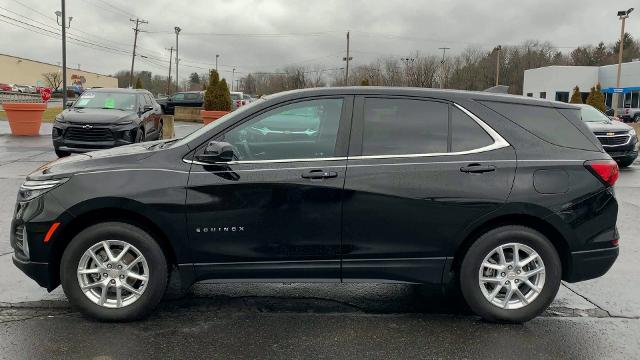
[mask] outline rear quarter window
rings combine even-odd
[[[579,129],[561,113],[555,108],[541,106],[487,101],[482,101],[481,103],[496,112],[510,120],[542,140],[559,146],[594,151],[600,151],[600,149]]]

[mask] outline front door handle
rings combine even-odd
[[[470,164],[467,166],[459,168],[461,172],[466,173],[481,173],[492,172],[496,170],[496,167],[492,165],[483,165],[475,163],[474,164]]]
[[[321,169],[315,169],[304,172],[301,176],[306,179],[319,179],[334,178],[338,176],[338,172],[328,171],[328,172]]]

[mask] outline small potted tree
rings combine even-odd
[[[204,110],[201,110],[201,115],[204,125],[208,124],[218,119],[231,111],[231,99],[229,90],[225,80],[223,78],[220,82],[218,72],[212,69],[209,75],[209,79],[204,98]]]

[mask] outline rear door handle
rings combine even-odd
[[[492,172],[496,170],[496,167],[493,165],[483,165],[479,164],[475,163],[477,164],[470,164],[467,166],[459,168],[461,172],[466,173],[481,173]]]
[[[315,169],[304,172],[301,176],[306,179],[319,179],[334,178],[338,176],[338,172],[329,171],[325,171],[321,169]]]

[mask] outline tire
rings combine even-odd
[[[61,151],[57,149],[55,149],[55,153],[58,157],[59,158],[66,157],[70,155],[70,153],[65,151]]]
[[[620,168],[625,168],[630,166],[634,163],[635,159],[636,158],[631,157],[629,158],[625,158],[618,160],[618,164]]]
[[[460,270],[460,280],[461,292],[469,307],[477,314],[487,321],[496,322],[522,323],[532,319],[539,315],[548,307],[555,297],[560,286],[562,270],[559,256],[555,248],[547,238],[536,230],[522,226],[511,225],[493,229],[480,236],[469,248],[463,259]],[[504,245],[505,256],[507,260],[505,266],[509,264],[509,251],[513,252],[513,248],[508,244],[519,243],[521,261],[527,249],[535,251],[539,257],[523,268],[522,272],[528,271],[534,266],[544,265],[544,271],[532,276],[534,285],[541,279],[543,283],[541,291],[535,292],[521,280],[517,280],[515,273],[518,268],[504,272],[497,270],[496,276],[510,284],[498,293],[494,301],[499,302],[506,297],[506,292],[517,283],[516,287],[525,297],[534,296],[526,305],[517,294],[513,294],[513,301],[520,302],[521,305],[508,303],[508,309],[491,302],[482,291],[483,287],[488,293],[493,291],[486,290],[487,286],[495,286],[489,282],[481,284],[480,279],[481,266],[486,258],[498,247]],[[493,271],[485,267],[483,271]],[[483,272],[484,277],[490,278]],[[506,277],[499,277],[504,273]],[[494,256],[500,256],[496,252]]]
[[[141,128],[137,130],[136,133],[135,143],[140,143],[145,141],[145,137],[144,130]]]
[[[631,122],[636,123],[640,122],[640,114],[636,114],[636,116],[635,114]]]
[[[149,315],[163,297],[167,286],[168,274],[167,262],[164,253],[160,247],[149,234],[139,228],[129,224],[117,222],[107,222],[93,225],[85,229],[75,236],[63,253],[60,268],[60,277],[63,289],[72,306],[86,316],[102,321],[131,321],[141,319]],[[97,274],[79,275],[79,268],[86,260],[96,265],[95,259],[100,258],[105,269],[110,265],[105,255],[103,244],[107,240],[111,243],[121,241],[131,246],[128,251],[123,257],[125,262],[115,262],[109,270],[100,269]],[[90,277],[95,276],[100,277],[92,284],[101,284],[110,283],[110,292],[106,293],[107,298],[103,305],[99,304],[103,288],[97,286],[83,292],[80,284],[82,276]],[[144,268],[143,262],[146,261],[145,272],[136,272],[137,277],[146,275],[146,281],[138,280],[128,275],[122,281],[124,275],[117,275],[120,270],[116,270],[116,264],[122,263],[126,265],[126,261],[135,268]],[[125,283],[131,288],[142,293],[138,296],[120,285]],[[116,287],[120,287],[121,301],[117,302],[115,293]],[[119,244],[111,247],[113,255],[117,258],[119,253],[113,251]],[[96,257],[89,256],[87,251],[93,248]],[[141,255],[144,260],[134,263],[133,258],[137,258]],[[81,266],[86,269],[91,269],[91,267]],[[101,273],[109,276],[103,278]],[[99,294],[93,294],[94,289]]]

